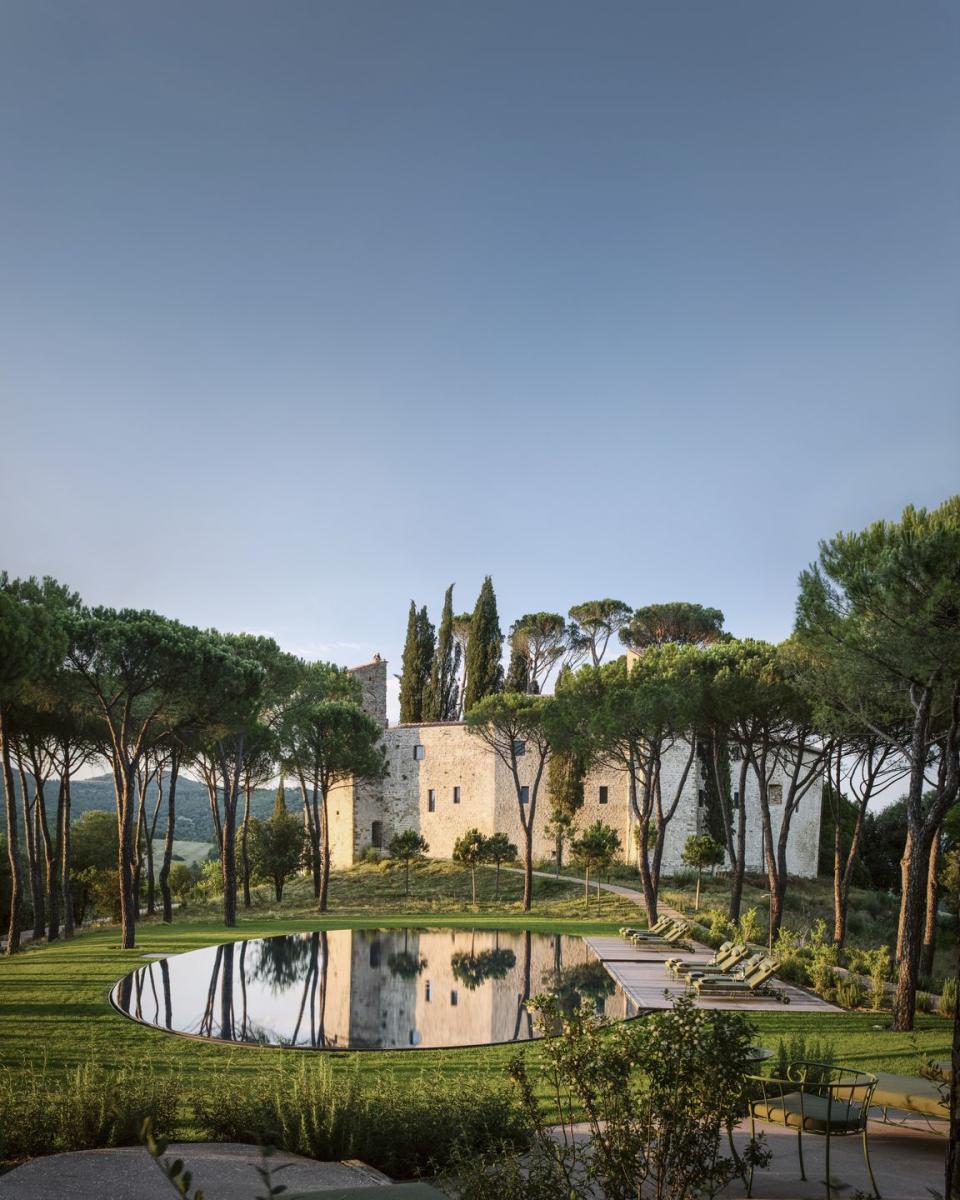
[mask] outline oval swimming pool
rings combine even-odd
[[[222,1042],[336,1050],[436,1048],[525,1041],[538,1036],[525,1001],[542,992],[558,993],[564,1005],[572,1007],[588,996],[612,1019],[636,1016],[636,1008],[616,984],[587,943],[581,937],[517,931],[409,928],[405,929],[339,929],[229,942],[154,960],[121,979],[110,994],[113,1005],[127,1017],[160,1030]]]

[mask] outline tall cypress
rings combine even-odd
[[[454,620],[452,600],[454,584],[446,590],[429,685],[424,704],[424,720],[451,721],[457,719],[459,707],[458,680],[461,657],[461,647],[454,634]]]
[[[400,679],[400,723],[420,722],[425,719],[424,714],[425,694],[428,688],[434,657],[434,627],[430,622],[425,605],[418,611],[415,602],[411,600]]]
[[[502,653],[503,635],[500,627],[495,595],[491,577],[486,576],[478,597],[471,621],[467,657],[467,682],[464,708],[467,712],[480,700],[486,696],[501,691],[503,682]]]
[[[531,691],[530,668],[530,660],[523,634],[517,631],[511,639],[511,654],[504,688],[506,692],[525,693]]]

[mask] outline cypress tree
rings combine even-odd
[[[285,782],[283,773],[281,773],[273,811],[273,816],[286,815],[288,811],[285,798]]]
[[[461,647],[455,636],[452,597],[454,584],[446,590],[429,685],[424,705],[424,720],[456,721],[459,709],[459,695],[458,680],[461,657]]]
[[[471,621],[467,657],[467,682],[464,708],[467,712],[481,699],[502,689],[503,671],[501,660],[503,639],[491,577],[486,576],[478,597]]]
[[[424,713],[425,695],[428,689],[434,659],[434,628],[429,620],[426,605],[418,611],[415,602],[411,600],[400,680],[400,723],[418,722],[425,719]]]
[[[522,634],[516,631],[511,639],[511,656],[504,686],[504,690],[508,692],[526,693],[531,691],[530,668],[530,662],[524,639]]]

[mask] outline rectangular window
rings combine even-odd
[[[428,811],[432,813],[436,811],[436,794],[435,789],[428,789]]]
[[[450,994],[450,1003],[452,1007],[456,1007],[458,1003],[458,993],[456,990],[452,990]]]
[[[428,980],[425,985],[425,998],[426,1002],[431,1002],[432,994],[432,983]]]
[[[525,804],[529,803],[529,787],[525,785],[520,788],[520,803]]]
[[[374,849],[382,849],[383,843],[382,822],[378,820],[372,823],[371,832],[371,844]]]
[[[600,786],[599,791],[598,800],[599,804],[604,805],[608,803],[608,786]]]
[[[422,744],[418,744],[413,747],[413,758],[417,761],[422,761],[425,757],[425,748]]]
[[[514,754],[519,757],[525,755],[525,740],[515,740],[513,743]]]
[[[739,808],[740,799],[739,794],[739,790],[735,789],[732,796],[732,806],[734,810]]]
[[[783,798],[783,785],[772,783],[768,785],[768,800],[770,805],[778,805],[782,804]]]
[[[454,786],[453,791],[453,803],[456,805],[460,804],[461,800],[461,791],[460,786]]]

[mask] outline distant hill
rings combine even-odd
[[[186,841],[211,843],[215,840],[213,824],[206,787],[198,781],[182,776],[178,779],[176,799],[176,837]],[[71,787],[72,817],[74,822],[86,812],[94,810],[115,812],[115,799],[112,775],[106,775],[80,780],[74,780]],[[251,799],[252,814],[259,817],[269,816],[275,800],[274,790],[261,789],[254,792]],[[48,788],[47,802],[48,818],[55,818],[57,785],[55,780]],[[162,836],[165,831],[165,809],[161,809],[156,832]],[[288,802],[293,808],[298,799],[287,789]],[[5,830],[4,810],[0,806],[0,832]],[[150,789],[150,804],[155,803],[155,789]],[[0,782],[0,797],[4,793]]]

